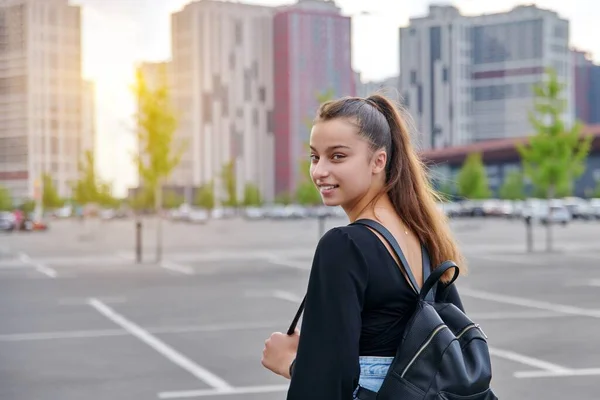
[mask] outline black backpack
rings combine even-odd
[[[459,271],[458,267],[453,261],[446,261],[432,271],[429,264],[429,257],[425,250],[423,260],[423,286],[418,294],[418,300],[413,312],[409,319],[399,347],[381,387],[377,394],[360,386],[356,397],[361,400],[498,400],[490,387],[492,373],[490,357],[486,336],[477,324],[472,321],[457,307],[453,303],[438,302],[434,299],[445,299],[445,292],[458,277]],[[402,267],[414,288],[418,286],[398,243],[387,229],[373,220],[362,219],[353,223],[368,226],[382,235],[396,253]],[[454,269],[454,275],[451,281],[444,285],[439,282],[441,278],[448,269]],[[303,301],[292,325],[295,326],[304,306]],[[439,283],[443,292],[436,296]]]

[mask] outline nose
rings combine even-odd
[[[316,182],[320,180],[324,179],[329,176],[329,169],[326,160],[321,159],[315,163],[311,164],[311,175],[314,181]]]

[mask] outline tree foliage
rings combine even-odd
[[[263,202],[262,199],[259,188],[253,184],[249,183],[245,185],[244,192],[244,198],[243,202],[244,206],[257,206],[255,207],[261,206]]]
[[[457,183],[459,195],[469,199],[486,199],[491,196],[491,192],[489,188],[486,171],[482,159],[481,153],[470,153],[457,176]]]
[[[200,187],[196,194],[194,201],[194,205],[205,209],[210,210],[214,209],[215,205],[214,183],[215,182],[211,181],[205,184]]]
[[[42,175],[42,204],[45,209],[52,209],[62,207],[64,204],[64,200],[60,196],[51,176],[46,173]]]
[[[571,191],[573,181],[585,171],[585,161],[589,152],[592,138],[590,135],[582,136],[580,122],[574,123],[571,127],[567,127],[562,116],[566,108],[566,101],[563,96],[564,84],[560,82],[554,70],[548,68],[545,81],[533,87],[535,97],[534,104],[534,111],[530,113],[530,120],[536,133],[526,144],[519,144],[517,147],[522,159],[524,174],[530,178],[537,192],[544,195],[543,198],[554,198],[559,191],[564,195]]]
[[[119,201],[113,197],[111,187],[109,183],[103,181],[97,176],[95,166],[95,155],[89,150],[84,153],[83,158],[79,163],[79,175],[78,180],[73,183],[72,188],[72,196],[74,201],[81,205],[92,203],[107,207],[113,207],[118,205]]]
[[[9,190],[6,187],[0,186],[0,211],[9,211],[13,209],[13,202],[12,197]]]
[[[137,114],[139,153],[133,156],[143,185],[150,192],[155,193],[154,200],[156,210],[160,209],[162,195],[161,190],[162,186],[178,165],[187,146],[186,142],[176,141],[177,117],[172,106],[168,84],[166,68],[158,68],[157,76],[151,88],[140,68],[136,72],[136,82],[133,89],[138,101],[138,110]]]
[[[500,189],[499,195],[502,199],[509,200],[521,200],[526,197],[525,192],[525,187],[523,175],[521,171],[516,170],[510,172],[506,177]]]
[[[230,207],[235,207],[238,205],[237,190],[237,182],[235,174],[235,165],[233,159],[223,166],[221,173],[221,181],[224,187],[226,197],[222,200],[224,205]]]

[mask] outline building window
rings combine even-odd
[[[228,88],[225,84],[221,89],[221,98],[222,116],[224,117],[228,117],[229,113],[229,103]]]
[[[251,71],[245,68],[244,73],[244,100],[248,102],[252,100],[251,91]]]

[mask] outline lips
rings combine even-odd
[[[319,192],[324,196],[328,196],[332,195],[335,189],[338,188],[338,185],[319,185]]]

